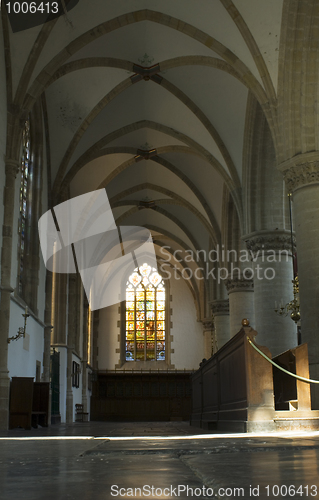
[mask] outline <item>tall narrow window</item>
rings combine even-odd
[[[140,267],[135,269],[129,278],[126,287],[126,361],[132,361],[165,360],[165,287],[161,276],[154,267],[144,264]]]
[[[23,294],[23,285],[25,281],[24,277],[25,269],[24,263],[26,248],[26,243],[27,237],[26,233],[27,227],[27,217],[30,175],[30,155],[31,157],[30,148],[30,120],[26,120],[23,132],[23,145],[21,165],[21,181],[20,185],[19,214],[19,293]]]

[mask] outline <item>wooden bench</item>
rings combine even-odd
[[[75,421],[78,422],[82,422],[87,421],[88,423],[88,417],[89,413],[87,412],[83,412],[84,408],[83,404],[75,404]]]

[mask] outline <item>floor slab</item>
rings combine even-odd
[[[53,426],[49,428],[26,431],[19,429],[10,431],[0,438],[0,500],[26,499],[31,500],[72,499],[97,500],[117,498],[210,498],[254,498],[319,498],[317,490],[319,483],[318,477],[319,433],[252,435],[209,434],[192,428],[186,423],[94,423]]]

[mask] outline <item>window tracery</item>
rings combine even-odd
[[[165,303],[166,295],[165,286],[162,277],[155,269],[145,263],[134,271],[129,278],[126,285],[126,361],[155,361],[165,360],[165,325],[166,321],[165,316]]]

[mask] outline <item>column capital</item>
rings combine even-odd
[[[319,184],[319,152],[312,152],[310,153],[300,154],[280,164],[278,167],[282,172],[289,192],[293,192],[308,185]]]
[[[252,252],[252,254],[263,251],[268,252],[270,251],[278,253],[277,252],[285,250],[291,253],[291,235],[290,231],[284,230],[276,230],[274,231],[260,231],[252,233],[247,235],[242,238],[245,241],[248,251]],[[295,238],[293,235],[293,240],[294,250],[295,252]]]
[[[230,315],[229,314],[229,299],[226,299],[222,300],[217,300],[210,302],[211,309],[214,316]]]
[[[5,171],[6,175],[14,175],[14,177],[16,177],[20,169],[20,163],[18,160],[7,158],[5,158]]]
[[[213,330],[213,322],[211,318],[207,318],[203,320],[202,321],[204,332]]]
[[[225,285],[229,296],[231,293],[238,292],[253,292],[254,290],[254,283],[253,279],[248,279],[236,277],[237,278],[229,279],[225,280]]]

